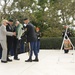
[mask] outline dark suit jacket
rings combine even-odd
[[[7,44],[8,52],[12,49],[14,50],[17,51],[15,50],[16,48],[17,41],[16,36],[7,36]],[[11,32],[15,32],[16,30],[16,26],[12,26],[12,28],[9,24],[6,26],[6,30]]]
[[[27,27],[26,25],[27,31],[26,32],[27,38],[27,42],[33,42],[37,41],[37,38],[34,26],[32,25],[34,24],[28,23]]]
[[[13,27],[8,24],[6,27],[6,30],[10,32],[14,32],[14,31]],[[14,41],[13,40],[13,36],[7,36],[7,43],[10,42]]]

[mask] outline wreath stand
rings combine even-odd
[[[71,41],[67,34],[68,29],[69,27],[67,25],[66,29],[63,39],[63,40],[60,51],[64,50],[63,49],[64,42],[65,38],[66,35],[71,44],[73,48],[73,54],[72,52],[73,58],[71,62],[74,62],[74,46]],[[59,54],[58,61],[59,63],[60,61],[60,56]]]

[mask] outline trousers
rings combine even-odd
[[[0,41],[2,48],[2,55],[1,60],[3,61],[7,61],[7,45],[6,40],[1,40],[3,41]]]
[[[34,52],[35,58],[38,58],[38,54],[37,47],[37,42],[30,42],[30,49],[31,47],[30,52],[29,59],[32,59],[33,52]]]

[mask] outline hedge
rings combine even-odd
[[[40,48],[43,49],[60,49],[62,44],[63,38],[61,37],[51,37],[49,38],[41,38],[40,43]],[[75,47],[75,37],[71,37],[71,39],[70,37],[71,41]]]

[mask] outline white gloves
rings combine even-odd
[[[21,40],[21,37],[19,37],[18,40]]]

